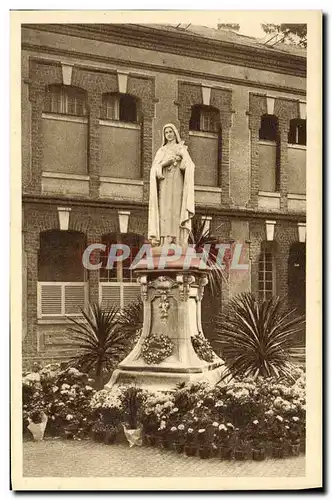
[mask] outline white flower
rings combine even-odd
[[[53,394],[54,393],[58,391],[59,389],[59,387],[58,386],[54,386],[52,389]]]
[[[184,430],[184,428],[185,428],[183,424],[179,424],[178,427],[179,430]]]
[[[211,424],[215,427],[218,427],[219,426],[218,422],[213,422],[213,424]]]
[[[220,424],[219,426],[219,430],[226,430],[227,432],[227,428],[224,424]]]
[[[177,428],[173,426],[173,428],[172,426],[170,430],[172,431],[170,432],[174,432],[178,429]]]
[[[203,433],[207,430],[205,429],[200,429],[199,428],[198,433]]]
[[[66,384],[64,384],[61,386],[61,390],[65,390],[70,389],[70,385]]]
[[[293,416],[292,419],[294,422],[298,422],[299,421],[299,417]]]
[[[277,415],[276,418],[278,421],[283,422],[283,418],[279,415]]]
[[[254,425],[258,425],[259,423],[259,421],[258,420],[254,420],[253,423]]]
[[[87,385],[86,384],[85,389],[90,391],[94,389],[90,386],[88,385]]]
[[[66,416],[66,420],[70,421],[71,420],[73,419],[73,415],[69,414]]]
[[[193,429],[192,428],[188,428],[187,432],[189,433],[193,433]]]
[[[232,429],[234,429],[234,428],[233,424],[229,423],[225,424],[228,425],[226,426]]]

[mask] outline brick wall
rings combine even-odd
[[[210,105],[219,110],[220,116],[220,123],[222,131],[222,143],[219,161],[219,170],[218,174],[220,186],[222,190],[222,197],[221,206],[230,206],[231,201],[230,196],[230,133],[232,110],[232,91],[220,88],[211,88]],[[186,82],[178,82],[178,115],[180,123],[180,134],[182,139],[187,143],[189,138],[189,123],[191,115],[191,106],[203,104],[202,95],[202,86],[197,84]]]
[[[278,119],[278,133],[280,142],[279,149],[280,187],[280,207],[281,211],[287,211],[287,194],[288,190],[287,179],[288,153],[287,145],[290,120],[294,118],[299,118],[299,109],[298,102],[288,99],[276,98],[274,106],[274,114]],[[267,103],[266,96],[257,94],[250,93],[249,98],[249,123],[251,142],[251,196],[247,206],[256,209],[258,208],[259,176],[259,131],[261,123],[261,116],[267,113]]]
[[[88,171],[90,178],[90,198],[99,198],[100,135],[99,130],[99,120],[101,115],[102,95],[106,93],[118,91],[118,80],[116,71],[104,71],[93,68],[87,69],[74,65],[72,72],[72,78],[71,85],[86,90],[89,114],[88,137]],[[52,84],[63,84],[61,63],[31,59],[29,70],[29,78],[30,90],[29,94],[31,105],[31,135],[32,169],[33,175],[30,183],[26,172],[23,176],[23,193],[41,194],[42,154],[42,113],[44,106],[46,86]],[[155,83],[153,78],[128,74],[127,92],[139,100],[142,113],[142,178],[148,182],[152,159],[152,123],[154,115],[155,91]],[[144,193],[144,199],[148,200],[148,186]],[[27,169],[27,162],[23,161],[24,168]]]

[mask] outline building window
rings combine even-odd
[[[259,130],[259,140],[277,141],[278,137],[278,118],[274,115],[270,115],[266,114],[261,117],[261,126]]]
[[[56,85],[52,85],[47,87],[46,91],[44,112],[77,116],[87,116],[87,105],[86,92],[82,89],[76,87]]]
[[[290,121],[290,128],[288,136],[288,143],[291,144],[303,145],[304,147],[306,144],[306,120],[302,119],[293,119],[291,120]]]
[[[190,120],[189,129],[193,131],[197,131],[215,133],[219,133],[220,125],[219,112],[217,109],[207,106],[193,106]]]
[[[81,309],[84,309],[87,298],[87,292],[86,273],[82,263],[82,256],[86,246],[86,243],[84,234],[77,232],[55,230],[46,232],[40,233],[40,247],[38,255],[38,275],[37,294],[38,300],[37,304],[38,314],[38,318],[46,318],[72,316],[77,316],[81,314]]]
[[[195,185],[202,186],[208,186],[217,187],[219,184],[219,169],[221,146],[221,133],[219,113],[217,109],[207,106],[193,106],[189,126],[189,150],[195,166]]]
[[[136,98],[130,95],[124,94],[103,94],[102,113],[102,118],[117,121],[136,123],[138,122],[138,109],[137,102]]]
[[[145,240],[141,235],[131,233],[127,234],[120,234],[112,233],[103,236],[102,243],[106,245],[106,249],[101,256],[102,267],[100,269],[99,279],[100,283],[100,301],[104,307],[112,303],[117,305],[123,307],[140,297],[140,287],[134,274],[130,267]],[[115,261],[112,269],[107,269],[107,265],[111,248],[116,244],[122,244],[128,247],[130,251],[129,256],[124,260]],[[117,255],[121,256],[121,250],[118,250]]]
[[[275,263],[274,254],[272,249],[267,247],[263,247],[259,259],[259,268],[258,285],[259,299],[262,300],[270,299],[275,293]]]

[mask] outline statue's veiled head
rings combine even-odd
[[[161,145],[166,145],[167,143],[175,141],[176,143],[180,143],[181,141],[179,133],[177,129],[173,124],[169,123],[163,126],[163,144]]]

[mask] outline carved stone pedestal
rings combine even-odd
[[[128,356],[119,364],[105,388],[111,389],[114,384],[126,384],[135,383],[149,390],[167,390],[174,389],[179,382],[200,381],[209,381],[216,384],[220,379],[224,368],[222,359],[215,355],[213,361],[209,362],[205,361],[198,356],[193,347],[191,338],[199,334],[203,335],[201,323],[201,303],[205,286],[208,281],[208,270],[202,271],[195,269],[184,270],[172,268],[161,271],[141,269],[137,271],[144,307],[144,321],[142,334],[137,344]],[[147,364],[143,358],[141,352],[145,339],[153,334],[158,335],[163,334],[169,336],[174,345],[172,354],[159,364]]]

